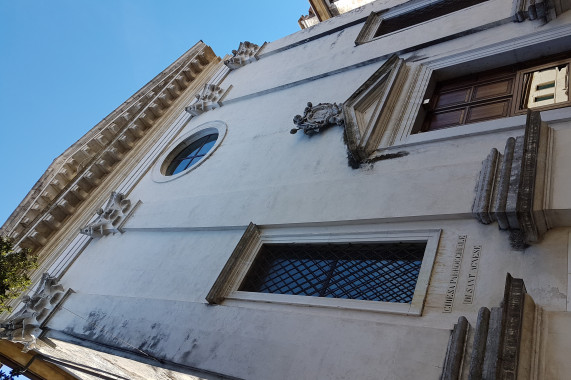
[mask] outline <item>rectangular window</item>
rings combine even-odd
[[[469,7],[483,2],[488,0],[443,0],[428,5],[394,17],[384,18],[381,20],[380,25],[375,34],[374,37],[378,37],[387,34],[416,25]]]
[[[230,302],[267,304],[274,303],[296,306],[308,306],[331,307],[338,310],[345,309],[375,311],[413,315],[421,315],[436,254],[441,230],[393,231],[380,231],[373,225],[338,227],[310,227],[301,229],[296,227],[262,228],[250,223],[205,299],[212,304],[220,304]]]
[[[427,112],[421,131],[423,132],[522,114],[526,112],[528,108],[538,110],[544,110],[571,105],[568,92],[569,86],[569,70],[571,59],[550,62],[540,66],[527,63],[508,66],[437,83],[431,97],[425,101]]]
[[[502,69],[478,73],[444,82],[438,83],[429,104],[429,110],[422,131],[436,130],[450,127],[509,116],[511,111],[517,71],[511,66]]]
[[[263,245],[239,290],[253,292],[298,295],[389,302],[409,303],[412,299],[423,257],[426,243],[382,243],[338,244],[267,244]]]
[[[489,1],[487,0],[441,0],[437,1],[425,0],[409,1],[379,12],[372,12],[363,26],[356,39],[354,44],[359,45],[389,34],[407,29],[428,22],[432,20]]]

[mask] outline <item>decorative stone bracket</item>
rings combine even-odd
[[[36,340],[42,332],[42,326],[47,320],[50,315],[65,298],[65,292],[63,286],[59,283],[55,277],[51,277],[48,273],[44,273],[38,287],[32,296],[25,296],[22,300],[24,306],[10,319],[0,323],[0,339],[6,339],[16,343],[20,343],[24,344],[24,353],[29,350],[35,348]]]
[[[451,334],[449,341],[441,379],[445,380],[468,379],[517,379],[519,374],[522,378],[528,378],[532,360],[533,345],[537,343],[533,339],[533,333],[535,322],[536,306],[532,298],[527,294],[523,280],[514,278],[508,273],[506,277],[506,282],[503,301],[500,307],[493,307],[491,310],[483,306],[479,312],[475,329],[473,334],[468,334],[469,324],[464,316],[460,317]],[[470,343],[472,339],[472,348],[470,358],[466,357],[466,346]],[[461,368],[466,367],[467,371]]]
[[[250,63],[257,61],[260,52],[265,43],[261,47],[257,45],[247,41],[240,43],[238,50],[232,50],[233,57],[229,59],[224,62],[225,65],[232,70],[237,69]]]
[[[548,174],[549,151],[548,146],[548,126],[541,121],[540,113],[536,111],[528,111],[524,137],[508,138],[503,155],[494,148],[483,162],[476,189],[476,195],[472,209],[473,216],[483,224],[489,224],[497,221],[500,229],[509,230],[512,246],[517,249],[523,249],[529,244],[539,241],[548,228],[545,212],[544,200]]]
[[[211,84],[205,84],[201,92],[196,95],[197,100],[198,101],[184,109],[193,116],[197,116],[203,113],[213,109],[221,107],[223,98],[229,93],[230,87],[225,91],[217,85],[209,83]]]
[[[112,192],[110,197],[105,206],[97,211],[97,219],[80,229],[80,233],[86,235],[96,238],[116,233],[121,231],[120,227],[125,223],[127,218],[132,215],[138,203],[133,208],[130,200],[126,199],[122,193]]]
[[[549,19],[549,0],[514,0],[513,7],[513,16],[514,22],[522,22],[527,19],[531,20],[542,19],[547,22]]]
[[[344,126],[344,118],[342,106],[341,104],[331,103],[320,103],[315,106],[310,102],[308,102],[303,115],[296,115],[293,120],[294,124],[298,126],[290,130],[290,134],[294,134],[301,129],[306,135],[311,136],[316,134],[327,128],[337,125]]]

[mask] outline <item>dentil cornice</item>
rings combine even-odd
[[[192,48],[105,118],[55,160],[2,227],[0,233],[13,239],[16,247],[23,247],[37,250],[46,245],[69,217],[75,213],[82,204],[90,195],[150,130],[179,97],[200,75],[207,67],[220,60],[209,47],[201,41]]]

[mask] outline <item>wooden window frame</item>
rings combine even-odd
[[[569,88],[571,80],[571,75],[569,75],[571,68],[571,57],[553,61],[539,65],[531,66],[524,68],[518,70],[515,83],[516,87],[515,88],[514,98],[515,100],[512,105],[512,116],[526,114],[528,109],[526,108],[520,109],[519,106],[522,97],[524,93],[523,82],[524,75],[530,73],[537,71],[567,64],[568,68],[567,86],[568,92],[568,100],[566,101],[533,108],[534,111],[542,111],[571,106],[571,97],[569,93]]]
[[[424,132],[443,129],[501,118],[496,116],[486,117],[470,122],[465,122],[469,119],[474,108],[507,101],[508,103],[507,108],[503,117],[507,117],[511,116],[517,76],[517,71],[510,66],[505,66],[499,68],[471,74],[456,79],[443,81],[436,84],[436,88],[432,95],[428,104],[432,112],[428,113],[422,126],[420,132]],[[462,111],[461,122],[434,129],[428,127],[428,120],[431,115],[450,112],[455,110]],[[476,90],[481,87],[503,82],[510,80],[509,91],[504,94],[496,94],[478,98],[476,95]],[[443,95],[461,91],[466,90],[466,100],[444,105],[437,109],[436,105]]]
[[[571,81],[571,75],[568,74],[571,67],[571,51],[563,54],[567,57],[561,60],[561,55],[554,56],[512,65],[505,66],[490,70],[487,70],[436,83],[434,92],[430,96],[430,100],[426,105],[429,110],[426,115],[420,129],[417,133],[421,133],[450,128],[491,120],[527,114],[528,108],[520,108],[525,91],[523,87],[525,75],[541,70],[564,65],[568,65],[567,88],[569,89]],[[478,119],[477,121],[467,122],[468,117],[467,113],[470,112],[474,105],[486,105],[489,99],[489,103],[498,102],[505,96],[497,95],[488,99],[472,100],[473,92],[474,88],[470,89],[470,99],[464,103],[460,102],[436,108],[437,99],[442,95],[441,89],[446,87],[451,83],[458,82],[458,86],[450,89],[445,89],[444,93],[467,88],[471,86],[476,87],[480,78],[470,81],[471,76],[477,77],[493,75],[496,71],[500,73],[497,78],[492,76],[488,79],[482,81],[483,85],[497,81],[509,79],[509,75],[513,75],[512,92],[512,96],[506,95],[505,97],[510,103],[505,116],[493,117]],[[452,111],[456,108],[460,111],[462,104],[466,107],[462,116],[462,122],[440,128],[430,129],[429,119],[435,112]],[[535,111],[543,111],[571,106],[571,96],[568,95],[569,99],[567,101],[531,108]],[[511,69],[514,74],[508,74]],[[501,74],[503,70],[506,74]]]

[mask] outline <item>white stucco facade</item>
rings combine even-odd
[[[421,105],[439,81],[558,54],[571,57],[571,13],[564,2],[548,6],[548,18],[513,22],[517,1],[491,0],[384,35],[356,43],[374,15],[407,14],[430,1],[377,1],[265,45],[260,42],[246,64],[231,69],[212,57],[203,70],[157,118],[136,145],[120,159],[66,219],[35,247],[41,258],[36,280],[45,272],[58,279],[67,295],[44,323],[35,351],[86,364],[95,354],[116,359],[105,371],[129,378],[178,377],[261,379],[436,379],[451,375],[445,361],[453,355],[451,331],[462,316],[469,324],[461,366],[453,378],[468,378],[480,307],[501,307],[507,273],[524,282],[528,297],[519,330],[517,379],[565,379],[571,371],[565,352],[571,344],[570,289],[571,184],[570,175],[571,106],[540,111],[541,127],[549,137],[540,141],[546,163],[535,175],[546,177],[541,188],[536,186],[534,212],[547,219],[547,232],[525,249],[511,247],[508,233],[495,224],[483,225],[472,214],[483,161],[494,147],[502,153],[509,138],[529,135],[528,116],[523,114],[419,133]],[[209,303],[206,299],[250,223],[257,225],[261,243],[400,241],[409,240],[429,242],[411,304],[241,292],[229,286],[222,302]],[[345,103],[395,53],[402,61],[402,71],[380,114],[376,150],[356,168],[349,166],[344,126],[335,125],[315,135],[291,134],[294,115],[302,114],[307,103]],[[197,166],[168,178],[163,170],[178,144],[217,132],[216,144]],[[123,194],[131,206],[105,236],[85,236],[77,231],[95,220],[97,209],[104,206],[112,191]],[[34,231],[15,232],[26,207],[32,209],[41,188],[7,221],[3,231],[22,242]],[[185,111],[206,83],[220,87],[215,98],[193,115]],[[61,198],[71,185],[60,189],[52,203]],[[87,374],[71,370],[77,377],[90,378]]]

